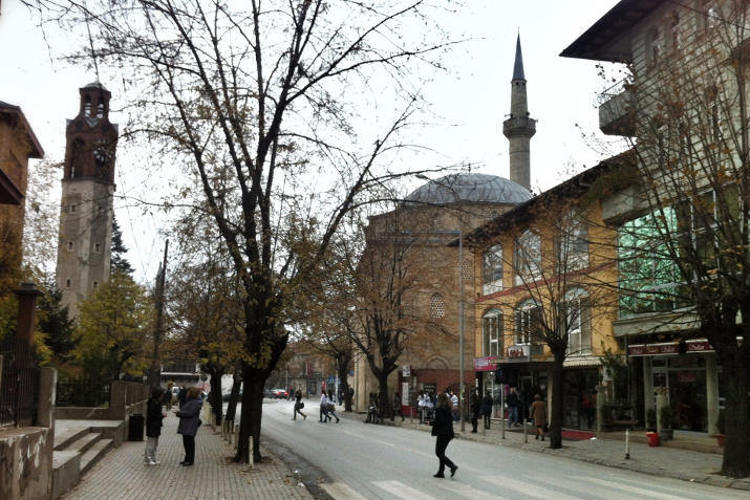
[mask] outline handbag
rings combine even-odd
[[[544,433],[548,433],[549,432],[549,428],[547,423],[546,423],[543,425],[543,429],[542,429]]]
[[[304,402],[300,402],[299,404],[299,408],[302,409],[303,409],[305,405],[304,406]]]

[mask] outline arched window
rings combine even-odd
[[[97,118],[103,118],[104,114],[104,105],[103,103],[99,103],[97,107]]]
[[[494,356],[499,357],[503,350],[503,317],[501,312],[496,309],[492,309],[484,314],[482,321],[483,343],[483,356]]]
[[[589,297],[585,290],[579,288],[575,288],[568,291],[565,295],[565,299],[562,304],[563,310],[560,319],[565,322],[561,327],[563,332],[567,332],[568,337],[567,352],[567,356],[573,356],[590,355],[592,351],[591,318],[591,307]]]
[[[557,264],[558,272],[565,273],[582,269],[588,267],[589,263],[588,229],[586,223],[575,213],[571,213],[564,218],[559,236],[558,247]]]
[[[656,66],[659,62],[661,54],[661,43],[659,31],[657,27],[653,26],[646,32],[646,57],[648,66],[651,67]]]
[[[430,318],[434,320],[438,320],[444,318],[446,313],[446,305],[444,300],[442,296],[438,293],[434,293],[431,298],[430,303]]]
[[[515,245],[514,264],[516,276],[515,277],[515,284],[520,285],[538,279],[541,275],[541,240],[539,235],[531,230],[527,230],[516,240]]]
[[[498,244],[490,247],[486,250],[483,256],[483,293],[486,295],[502,290],[503,282],[503,261],[502,246]]]
[[[516,308],[515,315],[515,336],[514,340],[516,345],[526,345],[539,341],[542,337],[542,308],[531,299],[523,302]]]
[[[90,96],[87,95],[84,100],[84,116],[91,116],[92,107],[91,100]]]

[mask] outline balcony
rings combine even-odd
[[[619,93],[613,94],[605,93],[602,97],[608,98],[599,106],[599,125],[602,132],[607,135],[628,136],[635,136],[635,115],[634,96],[632,91],[626,84]]]

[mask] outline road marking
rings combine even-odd
[[[336,482],[338,483],[321,483],[319,486],[335,500],[366,500],[366,498],[362,496],[345,483]]]
[[[407,486],[399,481],[392,480],[394,481],[381,481],[370,483],[386,491],[399,498],[406,500],[434,500],[434,497],[433,497],[413,488]]]
[[[650,490],[625,484],[620,481],[612,479],[610,480],[606,480],[584,476],[575,478],[576,479],[593,483],[610,488],[614,488],[644,496],[666,500],[681,500],[687,497],[678,496],[657,492]]]
[[[494,475],[488,476],[480,476],[480,479],[497,485],[505,489],[514,490],[526,496],[545,500],[551,498],[558,500],[578,500],[578,497],[566,495],[556,490],[542,487],[533,483],[531,478],[528,482],[512,479],[505,476]]]
[[[440,481],[438,486],[442,489],[446,489],[465,498],[481,500],[504,500],[507,498],[501,496],[496,493],[491,494],[485,491],[473,487],[467,484],[456,481],[445,480],[447,481]]]

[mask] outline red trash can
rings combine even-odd
[[[647,432],[646,434],[648,441],[648,445],[651,447],[658,447],[660,443],[659,439],[659,435],[658,432]]]

